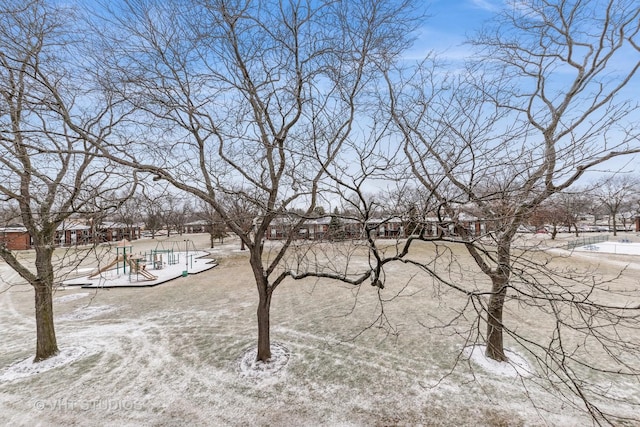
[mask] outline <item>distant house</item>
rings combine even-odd
[[[210,222],[205,220],[199,220],[188,223],[184,224],[184,232],[188,234],[201,233],[209,233],[211,228]]]
[[[124,239],[133,240],[139,239],[141,235],[141,229],[140,225],[129,225],[113,222],[106,222],[101,224],[95,229],[90,225],[78,220],[66,221],[57,228],[54,243],[57,246],[71,246],[82,245],[106,242],[119,241]],[[24,250],[33,248],[33,240],[25,227],[21,225],[13,225],[6,227],[0,227],[0,244],[10,250]]]
[[[328,216],[306,220],[298,225],[298,218],[280,217],[271,223],[266,234],[267,240],[282,240],[294,233],[294,239],[317,240],[329,240],[337,237],[331,234],[338,234],[340,239],[359,239],[365,237],[365,226],[373,238],[388,239],[405,238],[410,234],[418,234],[422,232],[426,235],[435,236],[439,234],[446,235],[456,235],[456,225],[464,227],[471,236],[479,235],[488,232],[487,223],[474,216],[462,212],[456,219],[431,217],[411,221],[400,217],[372,218],[366,221],[366,225],[358,221],[338,217],[337,229],[332,230],[332,219]]]
[[[115,222],[104,222],[98,226],[99,239],[96,239],[101,242],[106,242],[119,241],[125,239],[130,240],[136,240],[141,238],[141,225],[131,225]]]
[[[138,225],[131,225],[115,222],[103,222],[95,228],[82,221],[77,220],[62,223],[57,229],[55,245],[60,246],[71,246],[105,242],[120,241],[124,239],[131,240],[136,240],[140,238],[141,234],[141,227]]]
[[[265,236],[269,240],[282,240],[293,234],[294,239],[314,240],[351,239],[361,238],[365,235],[363,223],[347,218],[324,216],[326,217],[311,218],[299,223],[299,218],[282,217],[272,221]],[[366,227],[370,230],[373,237],[380,238],[390,238],[405,237],[403,223],[398,217],[389,219],[373,219],[368,221]]]
[[[487,233],[491,227],[488,226],[489,222],[462,211],[456,218],[452,218],[448,217],[440,218],[436,216],[428,216],[422,219],[416,224],[413,225],[414,230],[409,230],[407,234],[418,234],[421,232],[428,236],[444,235],[445,236],[456,236],[460,230],[455,227],[462,227],[468,235],[473,236],[481,235]]]
[[[55,244],[58,246],[72,246],[92,243],[93,238],[93,234],[90,226],[78,221],[72,221],[68,222],[64,222],[58,227],[56,231]]]
[[[370,219],[367,223],[367,227],[373,230],[373,236],[380,238],[402,238],[407,237],[405,230],[404,221],[397,217],[391,217],[393,218],[377,219]]]
[[[322,218],[311,219],[307,220],[302,224],[298,230],[298,237],[300,238],[312,240],[322,240],[328,237],[327,234],[329,230],[330,221],[330,217],[320,217]]]
[[[2,246],[9,250],[26,250],[32,248],[32,239],[26,228],[20,225],[16,225],[16,226],[0,227],[0,246]]]
[[[280,217],[273,220],[270,224],[265,237],[269,240],[282,240],[287,238],[293,233],[295,234],[294,238],[306,239],[321,240],[328,228],[328,218],[325,225],[323,222],[324,218],[309,220],[306,221],[297,228],[294,228],[298,222],[299,218]]]
[[[282,240],[287,238],[293,234],[293,239],[314,240],[322,241],[337,238],[334,234],[339,234],[339,239],[348,238],[357,238],[362,236],[362,228],[359,222],[346,219],[339,219],[339,225],[337,225],[338,230],[331,230],[331,216],[325,216],[327,217],[311,218],[299,223],[299,217],[283,217],[277,218],[271,222],[266,234],[266,239],[271,240]]]
[[[640,216],[636,216],[635,219],[635,232],[640,232]]]

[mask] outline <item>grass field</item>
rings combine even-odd
[[[0,353],[0,425],[172,426],[176,425],[367,426],[373,425],[486,426],[591,425],[584,411],[549,391],[537,379],[535,362],[529,359],[534,376],[504,376],[467,358],[463,351],[468,324],[460,321],[448,328],[439,328],[460,306],[459,296],[442,288],[439,293],[429,280],[404,264],[390,266],[385,290],[380,291],[367,285],[359,288],[328,281],[307,280],[285,283],[275,291],[272,307],[272,340],[282,363],[277,372],[257,374],[241,367],[255,344],[257,295],[245,254],[238,251],[239,243],[232,241],[211,250],[220,263],[216,268],[150,288],[58,290],[54,297],[58,343],[62,353],[60,365],[35,373],[29,361],[36,347],[32,289],[25,285],[8,286],[18,280],[8,267],[1,263],[0,326],[2,341]],[[639,287],[640,258],[629,255],[607,255],[575,252],[557,261],[578,268],[596,267],[605,274],[615,274],[622,266],[629,266],[615,286]],[[537,317],[529,308],[513,304],[505,314],[506,322],[517,322],[523,333],[535,339],[546,340],[547,320]],[[640,404],[640,384],[630,381],[610,385],[611,393],[620,393]],[[451,273],[482,284],[484,279],[471,264],[459,263]],[[607,402],[607,409],[621,415],[633,416],[637,407]],[[198,249],[207,247],[207,235],[191,236]],[[506,345],[526,360],[528,355],[511,341]],[[155,241],[136,242],[136,251],[152,247]],[[381,307],[389,323],[379,324]],[[92,264],[88,257],[84,269]]]

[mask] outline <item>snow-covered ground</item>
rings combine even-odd
[[[605,253],[614,254],[640,255],[640,243],[634,243],[627,240],[629,239],[620,239],[617,241],[608,241],[591,244],[576,248],[576,251]]]
[[[247,261],[247,253],[238,251],[237,241],[206,250],[220,262],[216,268],[151,287],[109,289],[69,287],[59,289],[54,296],[57,335],[61,354],[43,363],[33,364],[35,333],[32,290],[25,285],[0,288],[0,328],[3,337],[0,353],[0,425],[22,426],[47,425],[86,425],[107,426],[242,425],[302,426],[439,425],[580,426],[592,424],[584,412],[546,390],[536,360],[509,341],[509,364],[498,364],[483,357],[483,349],[468,341],[464,324],[438,328],[459,305],[445,289],[438,295],[406,265],[390,265],[386,289],[380,292],[368,286],[360,288],[319,280],[285,283],[274,292],[271,317],[273,365],[255,364],[257,293]],[[505,313],[509,322],[517,319],[520,332],[544,338],[547,326],[542,319],[531,316],[527,308],[512,304]],[[610,384],[610,392],[630,397],[640,403],[640,385],[630,382]],[[580,257],[567,258],[574,268],[590,266],[592,260]],[[625,406],[611,404],[606,408],[622,415],[636,415]],[[378,323],[382,299],[389,325]],[[626,275],[621,285],[638,284],[636,276]],[[1,278],[11,277],[7,266],[0,264]],[[201,237],[197,248],[206,248],[206,236]],[[608,256],[597,259],[605,265]]]
[[[534,372],[533,368],[524,357],[516,352],[509,350],[505,352],[508,359],[507,363],[498,362],[485,356],[486,345],[475,345],[464,348],[463,354],[476,364],[487,371],[496,375],[500,375],[514,378],[523,377],[530,377]]]

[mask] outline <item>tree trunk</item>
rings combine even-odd
[[[52,292],[54,277],[52,262],[53,253],[54,249],[51,243],[53,240],[53,235],[47,239],[43,239],[47,244],[38,243],[35,247],[36,257],[36,268],[37,276],[36,280],[31,283],[35,291],[35,313],[37,334],[36,355],[33,362],[42,361],[57,354],[58,350],[54,324],[52,296]]]
[[[613,227],[613,236],[617,236],[617,228],[616,215],[613,215],[612,221]]]
[[[510,251],[510,247],[513,237],[513,233],[507,233],[501,237],[497,245],[497,268],[489,275],[492,281],[492,291],[487,309],[487,341],[486,356],[491,359],[502,362],[508,360],[504,353],[503,336],[503,309],[511,270]]]
[[[259,290],[260,298],[257,311],[258,329],[258,347],[256,360],[266,362],[271,358],[270,341],[270,313],[271,291],[267,289]]]
[[[503,340],[503,308],[507,290],[506,284],[509,280],[505,277],[501,275],[492,277],[492,294],[489,301],[487,316],[487,339],[486,356],[497,361],[508,361],[504,353]]]
[[[262,246],[258,244],[249,246],[250,252],[250,263],[255,280],[259,296],[257,312],[258,330],[258,344],[256,360],[266,362],[271,358],[270,337],[270,307],[273,288],[270,286],[267,275],[265,274],[262,262]]]
[[[54,324],[51,284],[40,283],[34,285],[35,293],[35,313],[37,333],[36,355],[33,362],[42,361],[58,354],[58,350]]]

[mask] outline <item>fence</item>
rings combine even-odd
[[[609,240],[609,235],[599,235],[597,236],[591,236],[568,242],[567,245],[567,250],[573,249],[577,247],[585,246],[607,241]]]

